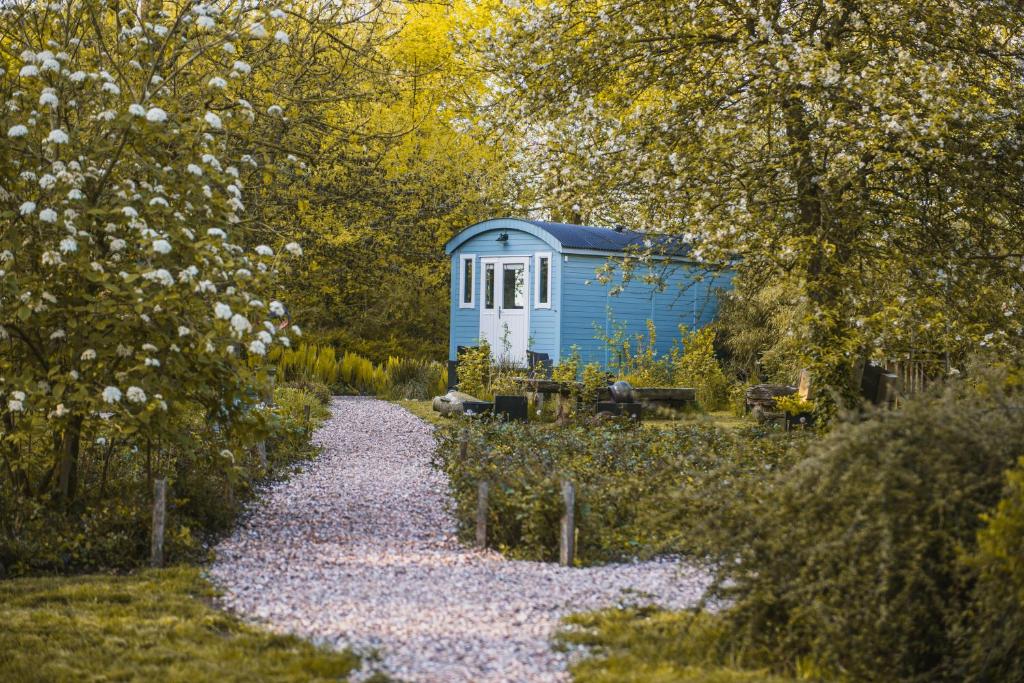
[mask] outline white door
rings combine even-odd
[[[527,360],[528,328],[528,307],[529,257],[524,257],[481,258],[481,282],[482,300],[480,324],[480,337],[488,342],[492,351],[492,357],[495,362],[512,364],[525,367]]]

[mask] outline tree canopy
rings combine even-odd
[[[557,190],[562,210],[588,221],[633,223],[687,238],[699,258],[720,263],[739,258],[742,271],[796,281],[808,303],[808,358],[828,384],[843,386],[853,360],[874,353],[912,348],[949,351],[957,356],[982,346],[1021,341],[1024,233],[1022,229],[1021,62],[1023,9],[1013,3],[883,0],[717,0],[628,2],[599,0],[538,1],[482,6],[495,24],[472,37],[499,81],[505,120],[527,125],[545,153],[543,185]]]

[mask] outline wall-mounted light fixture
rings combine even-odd
[[[509,240],[509,236],[507,232],[501,232],[497,238],[498,243],[499,242],[506,242]]]

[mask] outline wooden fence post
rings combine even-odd
[[[567,567],[573,566],[575,557],[575,522],[574,518],[575,498],[575,491],[574,484],[568,480],[563,480],[561,484],[561,490],[564,506],[564,512],[561,522],[560,545],[560,564]]]
[[[256,447],[259,460],[260,469],[266,471],[268,464],[267,449],[265,440],[257,441]]]
[[[154,486],[154,497],[151,546],[151,567],[162,567],[164,563],[164,537],[166,518],[166,478],[155,479]]]
[[[459,442],[459,455],[460,463],[465,463],[468,456],[468,431],[464,429],[460,431]]]
[[[478,482],[478,501],[476,515],[476,543],[477,547],[483,549],[487,547],[487,527],[489,484],[485,481]]]
[[[311,412],[309,404],[305,405],[303,410],[304,420],[304,431],[308,436],[310,429],[310,414]]]

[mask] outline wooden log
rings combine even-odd
[[[561,490],[564,508],[564,512],[561,521],[560,546],[560,565],[568,567],[573,566],[575,558],[575,521],[574,517],[575,505],[575,486],[570,480],[563,480],[561,484]]]
[[[166,519],[166,479],[161,478],[154,481],[154,498],[152,524],[151,551],[150,563],[152,567],[162,567],[164,563],[164,539]]]
[[[478,496],[476,516],[476,523],[475,538],[477,547],[483,549],[487,547],[487,527],[489,484],[485,481],[478,482]]]

